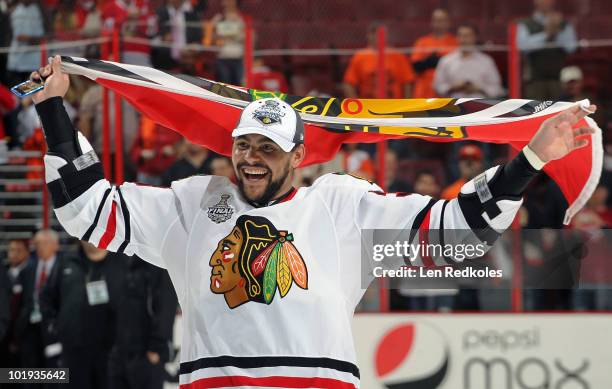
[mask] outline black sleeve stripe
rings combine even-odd
[[[414,238],[425,218],[430,209],[431,209],[436,202],[436,200],[432,198],[428,203],[417,215],[415,219],[411,228],[409,239],[409,242],[412,242]]]
[[[124,199],[121,192],[120,188],[116,188],[119,195],[121,208],[124,222],[125,234],[124,240],[117,251],[117,253],[124,253],[125,248],[126,248],[130,241],[131,236],[130,221],[130,216],[128,208]]]
[[[440,215],[439,230],[440,243],[442,247],[445,247],[444,224],[445,209],[449,202],[449,200],[445,200],[443,203]],[[447,264],[452,265],[456,263],[453,260],[448,257],[444,255],[444,250],[442,250],[442,258]]]
[[[54,208],[60,208],[67,204],[71,201],[69,196],[66,191],[66,189],[61,179],[58,179],[47,183],[47,187],[50,194],[53,202]]]
[[[85,233],[81,238],[81,240],[85,241],[89,241],[90,238],[95,228],[98,223],[100,216],[105,204],[108,197],[111,191],[109,187],[105,192],[101,201],[98,207],[95,218],[94,218],[93,222]]]

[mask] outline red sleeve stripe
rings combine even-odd
[[[116,232],[116,202],[112,200],[112,206],[111,211],[108,218],[105,231],[100,240],[97,247],[102,249],[106,249],[115,236]]]
[[[279,376],[259,377],[237,376],[225,376],[223,377],[213,377],[200,379],[188,384],[181,384],[179,389],[205,389],[235,387],[245,388],[243,387],[286,388],[310,388],[333,389],[356,389],[354,384],[330,378],[310,377],[289,377]]]

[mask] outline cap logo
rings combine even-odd
[[[253,117],[265,125],[268,125],[277,123],[281,123],[281,118],[285,116],[285,112],[282,112],[278,102],[274,100],[266,100],[264,105],[256,109],[253,113]]]

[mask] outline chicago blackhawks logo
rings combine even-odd
[[[301,255],[293,244],[293,235],[287,231],[278,231],[270,221],[264,217],[243,215],[238,218],[235,226],[229,234],[219,241],[217,248],[212,255],[209,264],[212,268],[211,273],[211,291],[216,294],[223,294],[227,305],[232,309],[249,301],[270,304],[275,296],[277,288],[281,298],[285,297],[294,283],[300,288],[306,290],[308,282],[307,268]]]

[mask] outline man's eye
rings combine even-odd
[[[265,152],[272,152],[276,149],[271,145],[267,144],[262,146],[262,150]]]
[[[229,249],[231,248],[227,245],[223,245],[222,248],[221,252],[222,250],[222,252],[227,251],[231,250]]]
[[[238,149],[242,150],[246,150],[248,148],[248,144],[244,143],[238,143],[237,145]]]

